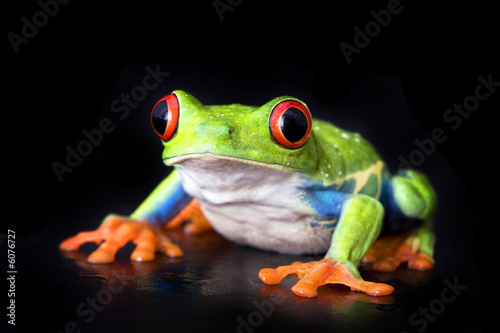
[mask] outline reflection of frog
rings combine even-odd
[[[74,250],[87,241],[104,242],[89,257],[88,262],[105,263],[114,261],[116,251],[132,240],[137,245],[131,256],[132,260],[143,261],[153,260],[155,251],[181,257],[182,251],[159,231],[159,226],[167,221],[170,226],[189,220],[187,231],[197,232],[209,229],[211,224],[216,231],[234,242],[286,253],[327,253],[323,260],[306,263],[295,263],[275,269],[263,268],[258,275],[265,283],[274,284],[290,273],[297,273],[301,280],[291,289],[299,296],[316,296],[318,286],[328,283],[341,283],[372,295],[388,295],[394,290],[390,285],[363,281],[356,267],[362,260],[376,270],[389,271],[396,269],[400,263],[408,261],[410,268],[429,269],[433,267],[433,234],[431,230],[431,219],[436,206],[436,195],[426,177],[417,171],[403,170],[391,177],[374,148],[358,134],[340,129],[330,123],[312,118],[306,105],[294,97],[278,97],[260,107],[238,105],[205,106],[192,96],[182,91],[175,91],[155,104],[152,115],[153,127],[164,143],[163,161],[174,166],[174,170],[137,209],[129,218],[111,214],[96,231],[84,232],[61,243],[61,249]],[[392,226],[396,217],[405,217],[419,222],[413,230],[392,228],[393,235],[376,240],[382,229],[384,210]]]

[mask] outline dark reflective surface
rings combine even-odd
[[[458,275],[458,285],[468,285],[451,303],[439,301],[446,286],[445,279],[452,283],[455,276],[450,272],[443,278],[439,269],[431,272],[410,271],[404,266],[392,273],[376,273],[361,268],[362,276],[368,280],[389,283],[397,289],[393,295],[384,297],[372,297],[362,293],[352,292],[346,286],[330,285],[320,287],[318,298],[303,298],[294,295],[289,289],[298,281],[295,276],[285,278],[280,285],[270,286],[263,284],[257,276],[259,269],[286,264],[296,260],[308,260],[312,257],[283,255],[236,246],[212,232],[202,236],[186,236],[179,230],[168,234],[184,248],[185,258],[173,260],[162,255],[150,263],[135,263],[128,260],[133,245],[128,245],[119,252],[116,263],[106,265],[87,264],[86,258],[97,245],[87,244],[78,252],[60,252],[56,247],[58,236],[43,239],[36,235],[19,238],[19,281],[17,320],[20,326],[44,332],[116,332],[124,331],[213,332],[323,331],[346,332],[371,331],[396,332],[416,332],[420,329],[435,331],[445,323],[451,327],[457,327],[456,316],[470,313],[471,318],[461,318],[467,326],[478,328],[477,311],[469,312],[470,301],[475,301],[477,290],[469,273]],[[453,296],[453,291],[446,294],[447,300]],[[421,308],[428,308],[428,312],[419,312]]]
[[[86,258],[96,247],[95,243],[84,245],[80,252],[66,253],[58,251],[58,243],[80,231],[95,229],[107,213],[129,214],[169,172],[160,161],[161,145],[150,129],[148,107],[146,115],[137,113],[137,118],[144,121],[133,125],[145,133],[134,133],[124,125],[104,141],[94,155],[88,157],[65,184],[64,194],[53,205],[52,213],[42,228],[27,236],[19,235],[16,241],[16,331],[45,332],[373,332],[477,332],[482,330],[481,318],[483,294],[472,249],[473,244],[483,242],[475,233],[480,223],[472,200],[461,181],[437,150],[421,166],[436,187],[440,200],[435,222],[436,236],[436,268],[430,272],[412,271],[403,266],[391,273],[377,273],[361,268],[361,275],[367,280],[387,283],[396,287],[393,295],[379,298],[352,292],[344,286],[330,285],[321,287],[317,298],[308,299],[295,296],[290,289],[297,281],[297,277],[287,277],[279,286],[265,286],[258,277],[259,269],[319,258],[285,255],[237,246],[212,233],[201,236],[186,236],[180,230],[169,232],[170,237],[186,252],[182,259],[171,259],[161,255],[151,263],[132,263],[128,258],[132,250],[131,244],[118,252],[116,262],[108,265],[94,265],[86,263]],[[315,114],[346,128],[359,130],[381,150],[393,171],[399,164],[398,154],[407,155],[415,149],[414,140],[428,137],[415,123],[394,80],[369,77],[345,102],[334,109],[317,106]],[[371,101],[365,95],[377,96],[376,103],[357,108],[356,101]],[[370,95],[375,87],[383,87],[387,95],[380,93]],[[37,209],[33,206],[24,209]]]

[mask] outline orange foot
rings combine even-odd
[[[132,261],[152,261],[155,256],[155,252],[162,252],[171,257],[179,257],[183,255],[182,250],[147,222],[135,220],[115,215],[109,215],[104,221],[100,227],[94,231],[82,232],[74,236],[67,239],[60,244],[59,249],[67,251],[77,251],[81,245],[88,242],[93,242],[100,245],[88,258],[88,262],[93,263],[110,263],[114,261],[116,252],[130,241],[137,245],[130,257]]]
[[[212,229],[210,222],[205,218],[202,212],[199,204],[197,200],[193,199],[190,203],[183,208],[176,216],[167,223],[166,222],[165,228],[170,229],[178,227],[186,221],[190,221],[184,226],[184,231],[189,234],[194,234],[196,235],[204,233]]]
[[[318,295],[317,291],[318,287],[327,284],[343,284],[350,287],[352,290],[361,291],[373,296],[382,296],[389,295],[395,290],[392,286],[381,283],[368,282],[356,277],[349,269],[345,263],[340,263],[327,258],[321,259],[323,260],[304,263],[300,262],[295,262],[290,265],[277,267],[276,269],[264,268],[259,273],[260,279],[267,284],[277,284],[285,277],[290,274],[297,274],[300,280],[296,285],[291,288],[296,295],[306,297],[315,297]]]
[[[401,263],[408,262],[408,267],[417,270],[428,270],[434,268],[434,261],[423,252],[419,252],[420,244],[419,238],[414,234],[403,233],[405,234],[399,234],[387,236],[379,239],[373,244],[363,259],[363,263],[371,265],[372,269],[376,271],[387,272],[394,271]]]

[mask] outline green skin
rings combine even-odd
[[[335,261],[345,263],[356,277],[360,278],[357,266],[380,233],[385,209],[394,208],[403,216],[424,221],[415,230],[420,242],[420,251],[433,258],[433,234],[431,230],[432,216],[436,207],[436,194],[426,177],[417,171],[403,170],[391,177],[388,173],[376,150],[358,134],[342,130],[327,122],[313,119],[311,136],[301,148],[293,149],[283,147],[274,140],[269,129],[270,112],[277,103],[286,99],[297,99],[287,96],[278,97],[259,107],[244,106],[239,104],[206,106],[184,91],[173,91],[179,102],[180,115],[176,134],[164,144],[163,159],[166,165],[173,165],[176,169],[146,200],[130,217],[136,219],[154,220],[158,209],[179,186],[183,181],[183,162],[189,159],[198,159],[206,157],[229,160],[293,174],[299,173],[304,182],[304,187],[311,190],[301,190],[288,200],[284,206],[293,206],[302,212],[310,213],[316,221],[335,219],[334,231],[326,257]],[[203,209],[204,201],[191,191],[190,195],[198,199]],[[341,210],[325,208],[341,205]],[[318,193],[325,193],[330,192],[319,199]]]

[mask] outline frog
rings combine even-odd
[[[238,245],[293,255],[313,255],[312,260],[296,261],[278,266],[259,269],[258,275],[264,284],[277,285],[290,274],[297,274],[298,282],[290,289],[294,294],[304,297],[317,297],[319,287],[329,284],[340,284],[372,296],[385,296],[394,293],[394,287],[386,283],[363,280],[360,267],[382,272],[392,272],[405,263],[411,270],[430,270],[434,268],[434,242],[433,219],[437,206],[437,194],[424,172],[407,168],[391,173],[374,146],[359,133],[342,129],[327,121],[313,118],[306,103],[292,96],[275,97],[259,107],[235,103],[224,105],[205,105],[184,90],[175,90],[156,102],[151,113],[151,125],[164,146],[161,160],[173,170],[130,215],[108,214],[96,230],[81,232],[60,242],[60,250],[77,251],[83,243],[94,242],[99,246],[86,258],[89,263],[102,264],[114,262],[118,250],[132,241],[135,245],[129,260],[143,262],[155,260],[156,252],[172,257],[182,257],[185,253],[168,236],[168,229],[183,227],[186,233],[196,235],[212,230]]]

